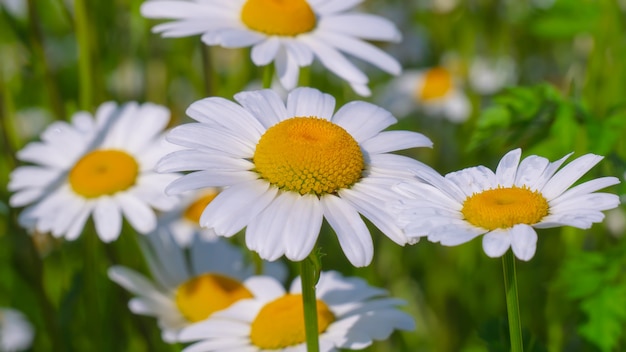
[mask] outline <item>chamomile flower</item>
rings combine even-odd
[[[205,209],[200,219],[201,226],[213,228],[218,235],[230,237],[246,227],[246,243],[249,249],[258,252],[261,258],[272,261],[284,255],[292,261],[299,261],[308,256],[315,244],[324,217],[335,231],[345,254],[354,266],[366,266],[372,261],[373,245],[369,231],[359,213],[366,217],[394,242],[404,246],[408,240],[391,215],[382,204],[396,197],[390,187],[400,180],[412,177],[408,169],[426,167],[413,159],[387,153],[397,150],[415,147],[431,147],[431,141],[421,134],[407,131],[380,131],[397,121],[389,112],[372,104],[358,101],[349,103],[334,113],[335,102],[333,97],[310,88],[297,88],[288,95],[286,106],[273,90],[242,92],[234,96],[239,104],[217,97],[194,102],[186,113],[199,122],[175,127],[167,137],[169,141],[187,148],[164,157],[157,168],[164,172],[193,171],[168,185],[167,192],[176,193],[207,187],[226,187]]]
[[[173,209],[161,215],[159,218],[161,225],[169,228],[169,230],[177,244],[182,247],[187,247],[192,243],[194,238],[198,236],[209,241],[217,236],[212,229],[202,228],[199,223],[201,214],[205,207],[216,197],[220,190],[216,188],[209,188],[199,191],[191,192],[181,199],[181,202]]]
[[[211,318],[182,330],[179,338],[185,342],[200,341],[185,348],[184,352],[221,351],[277,351],[306,352],[305,344],[304,317],[299,277],[293,282],[289,294],[276,280],[266,277],[259,277],[253,299],[242,300],[225,310],[214,314]],[[371,345],[373,340],[387,339],[394,330],[415,330],[415,323],[411,317],[397,308],[403,301],[388,297],[385,290],[369,286],[366,282],[359,278],[345,278],[335,271],[321,273],[316,289],[320,352],[328,352],[343,349],[359,350]]]
[[[258,281],[253,276],[254,266],[246,262],[241,250],[219,238],[209,241],[195,237],[189,248],[189,260],[186,256],[185,249],[177,245],[167,227],[159,227],[157,231],[142,238],[140,244],[154,281],[129,268],[121,266],[112,266],[108,272],[109,278],[137,296],[129,302],[129,308],[133,313],[156,317],[162,332],[162,338],[167,342],[176,342],[179,330],[196,322],[204,320],[212,314],[229,306],[240,299],[251,298]],[[285,268],[279,263],[269,263],[265,268],[266,272],[280,279],[285,277]]]
[[[601,160],[601,156],[590,154],[577,158],[557,172],[569,155],[551,163],[545,158],[533,155],[520,160],[522,150],[516,149],[502,157],[495,173],[482,165],[450,173],[443,177],[434,171],[416,170],[416,176],[424,183],[403,183],[396,187],[406,198],[396,207],[408,236],[420,237],[427,236],[429,240],[450,246],[461,244],[483,234],[483,249],[489,257],[501,257],[510,247],[517,258],[528,261],[535,255],[537,236],[535,228],[549,228],[567,225],[583,229],[590,228],[593,223],[600,222],[605,218],[601,211],[617,207],[619,203],[618,195],[594,192],[620,182],[616,177],[603,177],[588,181],[571,188],[572,184]]]
[[[297,85],[300,67],[310,66],[315,56],[329,70],[348,82],[359,95],[370,95],[367,76],[345,57],[344,53],[358,58],[394,75],[401,73],[401,66],[396,60],[380,49],[364,41],[396,42],[401,39],[400,33],[393,23],[379,16],[350,11],[361,1],[327,0],[292,0],[288,1],[268,0],[193,0],[189,1],[157,0],[145,2],[141,8],[142,15],[148,18],[174,19],[175,21],[158,25],[152,30],[166,37],[181,37],[201,34],[202,41],[208,45],[219,45],[230,48],[251,47],[251,59],[256,66],[263,66],[274,62],[281,84],[289,91]]]
[[[35,164],[19,167],[12,172],[8,190],[15,192],[9,201],[14,208],[29,205],[20,215],[20,223],[24,226],[40,232],[49,232],[54,236],[74,240],[80,235],[88,218],[92,213],[97,234],[105,243],[114,240],[120,235],[123,216],[139,233],[148,233],[156,227],[156,216],[153,209],[166,210],[172,207],[176,199],[163,194],[165,186],[180,175],[174,174],[158,174],[152,169],[159,158],[171,151],[176,150],[174,146],[164,141],[162,133],[169,120],[170,112],[164,107],[148,103],[141,105],[132,102],[119,107],[111,102],[99,106],[94,118],[86,112],[75,113],[71,123],[58,121],[49,126],[41,135],[42,142],[31,142],[16,154],[19,160]]]
[[[21,351],[29,349],[32,344],[34,336],[34,330],[32,325],[22,313],[14,309],[8,308],[0,308],[0,351],[7,352]]]
[[[425,70],[408,70],[392,80],[382,94],[385,106],[389,106],[392,112],[398,116],[405,116],[416,110],[420,110],[429,116],[445,118],[452,122],[461,123],[468,119],[471,113],[471,103],[451,71],[444,67],[435,67]]]

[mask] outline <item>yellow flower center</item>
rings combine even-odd
[[[429,70],[425,73],[422,86],[417,90],[417,98],[422,101],[426,101],[438,99],[444,97],[451,91],[453,84],[453,80],[449,71],[441,67],[437,67]]]
[[[256,171],[266,180],[281,189],[305,194],[315,194],[319,196],[334,193],[341,189],[350,187],[358,181],[364,168],[364,160],[360,147],[356,141],[349,133],[339,126],[327,120],[314,117],[295,117],[281,122],[268,129],[258,142],[253,159]]]
[[[241,282],[231,278],[217,274],[206,273],[191,279],[178,287],[175,294],[175,300],[178,308],[185,318],[192,322],[200,321],[205,319],[215,312],[222,310],[239,300],[254,297]]]
[[[197,225],[198,225],[202,213],[206,207],[218,194],[218,192],[211,192],[202,196],[197,199],[187,207],[183,213],[183,217],[188,220]]]
[[[519,224],[526,224],[531,225],[537,223],[549,213],[549,206],[547,201],[539,191],[532,191],[526,187],[518,187],[514,186],[509,188],[499,188],[487,190],[480,193],[476,193],[466,199],[464,203],[461,211],[467,221],[474,225],[488,230],[492,230],[500,228],[509,228]]]
[[[247,0],[242,9],[241,18],[244,24],[250,29],[270,35],[295,36],[304,33],[309,32],[315,28],[316,22],[316,18],[315,14],[306,0]]]
[[[250,337],[252,343],[261,349],[265,350],[280,349],[305,342],[304,312],[301,294],[287,294],[265,305],[260,311],[252,323]],[[323,301],[317,299],[318,332],[322,334],[335,319],[334,315]]]
[[[127,189],[135,184],[139,170],[139,166],[135,159],[130,155],[123,151],[117,150],[96,150],[85,155],[74,165],[69,174],[69,182],[74,192],[87,198],[94,198],[106,195],[111,195]]]

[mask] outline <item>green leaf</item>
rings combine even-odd
[[[624,334],[626,323],[626,284],[619,286],[608,286],[603,288],[599,293],[592,296],[582,302],[580,309],[588,315],[588,321],[579,327],[580,334],[598,347],[603,351],[613,351]]]

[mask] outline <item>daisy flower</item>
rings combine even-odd
[[[179,246],[184,247],[190,246],[194,238],[198,236],[206,240],[213,240],[216,236],[215,232],[209,228],[202,228],[199,224],[201,213],[210,202],[218,195],[220,190],[216,188],[210,188],[198,191],[191,192],[183,197],[178,205],[173,209],[163,214],[159,217],[159,221],[162,226],[168,227],[168,229]]]
[[[516,149],[502,157],[495,173],[482,165],[450,173],[443,177],[434,171],[416,170],[416,176],[425,183],[402,183],[395,188],[406,197],[397,208],[407,236],[421,237],[428,236],[428,240],[450,246],[467,242],[483,233],[483,249],[489,257],[501,257],[510,247],[517,258],[527,261],[533,257],[536,249],[537,235],[535,228],[549,228],[567,225],[587,230],[593,223],[603,221],[604,215],[601,211],[619,206],[619,197],[613,194],[594,192],[620,182],[616,177],[604,177],[588,181],[571,188],[573,184],[603,158],[593,154],[587,154],[574,160],[557,172],[569,155],[555,162],[550,162],[545,158],[533,155],[520,160],[522,150]]]
[[[180,37],[201,34],[202,41],[208,45],[219,45],[230,48],[251,47],[251,59],[256,66],[263,66],[274,62],[280,82],[289,91],[297,85],[300,67],[310,66],[315,56],[329,70],[348,82],[359,95],[370,95],[367,76],[345,57],[344,53],[358,58],[394,75],[401,73],[401,66],[396,60],[377,47],[364,41],[395,42],[400,41],[401,35],[393,23],[379,16],[350,11],[363,0],[352,1],[338,0],[292,0],[288,1],[268,0],[192,0],[188,1],[157,0],[145,2],[141,7],[143,17],[171,19],[175,21],[158,25],[152,30],[166,37]]]
[[[8,308],[0,308],[0,351],[8,352],[28,350],[32,344],[34,336],[34,330],[31,324],[22,313],[14,309]]]
[[[140,245],[154,281],[129,268],[121,266],[113,266],[108,271],[109,278],[137,296],[129,301],[129,309],[136,314],[156,317],[162,332],[163,340],[170,343],[176,342],[179,330],[196,322],[204,320],[212,314],[229,306],[240,299],[251,298],[258,281],[253,276],[254,266],[246,262],[241,250],[223,240],[216,238],[210,242],[195,236],[192,242],[187,256],[184,248],[178,246],[166,227],[159,227],[155,232],[141,238]],[[283,265],[277,262],[265,266],[266,272],[280,279],[284,279],[286,271]]]
[[[471,64],[469,71],[468,79],[471,86],[476,92],[486,95],[494,94],[503,88],[514,84],[516,80],[516,69],[515,62],[511,57],[504,56],[497,58],[476,57]]]
[[[170,112],[164,107],[148,103],[142,105],[132,102],[117,108],[116,103],[108,102],[99,107],[94,118],[86,112],[75,113],[71,123],[58,121],[49,126],[41,135],[42,142],[31,142],[16,154],[19,160],[36,164],[16,168],[11,174],[8,189],[14,192],[10,200],[10,206],[17,207],[29,205],[20,215],[20,222],[23,226],[41,232],[50,232],[54,236],[74,240],[80,235],[88,218],[92,213],[97,234],[105,242],[113,241],[120,235],[123,216],[139,233],[148,233],[156,227],[156,216],[153,209],[166,210],[173,206],[175,198],[164,195],[164,187],[180,175],[174,174],[158,174],[152,169],[160,157],[176,149],[165,141],[161,133],[168,123]]]
[[[335,231],[345,254],[354,266],[364,266],[370,264],[373,254],[373,243],[367,228],[359,213],[366,217],[394,242],[404,246],[408,240],[391,215],[381,204],[396,197],[390,187],[402,179],[410,179],[413,175],[407,170],[426,166],[410,158],[387,153],[406,148],[431,146],[431,141],[420,133],[401,131],[380,131],[397,121],[389,112],[372,104],[360,101],[348,103],[334,114],[335,101],[333,97],[310,88],[297,88],[288,95],[286,106],[272,89],[235,94],[238,104],[216,97],[199,100],[189,107],[187,114],[199,122],[176,127],[168,134],[168,140],[187,148],[164,157],[157,166],[160,172],[193,171],[168,185],[166,192],[175,193],[206,187],[226,187],[206,208],[200,218],[201,226],[213,228],[218,235],[230,237],[246,227],[246,245],[264,259],[272,261],[284,255],[292,261],[300,261],[308,256],[315,244],[324,217]]]
[[[467,120],[471,113],[471,103],[451,71],[444,67],[435,67],[425,70],[407,70],[391,81],[381,96],[385,106],[389,106],[392,112],[398,116],[406,116],[416,110],[422,110],[426,115],[445,118],[454,123],[461,123]]]
[[[229,308],[214,315],[205,321],[181,330],[180,338],[182,342],[200,341],[186,348],[183,352],[220,351],[275,351],[306,352],[303,308],[299,278],[293,282],[289,294],[276,280],[266,277],[259,277],[254,299],[241,300]],[[370,286],[361,278],[344,278],[337,272],[332,271],[321,273],[316,289],[320,352],[338,351],[340,349],[362,349],[370,345],[373,340],[382,340],[388,338],[394,330],[415,330],[414,320],[407,314],[397,309],[404,301],[387,297],[387,291]]]

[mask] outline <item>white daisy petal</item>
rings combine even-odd
[[[425,136],[419,133],[406,131],[388,131],[380,133],[376,136],[364,141],[361,146],[370,154],[377,154],[417,147],[432,147],[432,142]]]
[[[268,128],[287,118],[288,114],[285,105],[278,94],[274,90],[268,89],[256,91],[248,91],[235,94],[234,98],[261,123],[264,129]]]
[[[120,205],[120,208],[124,217],[128,220],[132,227],[142,234],[145,234],[155,229],[157,221],[155,213],[143,202],[135,196],[125,193],[114,196]]]
[[[535,254],[538,237],[536,231],[532,227],[525,224],[520,224],[511,228],[509,232],[511,239],[511,247],[515,256],[521,260],[527,261],[531,259]]]
[[[497,184],[503,187],[508,187],[512,186],[514,181],[516,177],[517,169],[520,160],[521,154],[521,149],[516,149],[506,154],[501,160],[497,167],[495,174]]]
[[[97,203],[94,209],[94,215],[93,213],[95,228],[100,238],[105,242],[110,242],[117,239],[121,231],[122,223],[122,219],[119,206],[109,197],[102,197]]]
[[[322,18],[319,24],[320,28],[328,32],[335,32],[363,39],[396,42],[401,41],[401,34],[392,22],[377,16],[366,14],[343,14],[335,16]]]
[[[278,52],[281,45],[280,40],[276,37],[271,37],[254,46],[251,51],[251,58],[255,65],[260,66],[264,66],[270,64],[276,57]]]
[[[305,195],[292,204],[291,216],[287,217],[288,221],[285,230],[285,235],[290,236],[285,243],[285,254],[287,258],[294,261],[298,261],[302,260],[308,256],[315,244],[319,234],[323,218],[323,211],[320,203],[316,196],[312,195]]]
[[[330,14],[342,12],[349,9],[355,7],[363,2],[365,0],[354,0],[332,1],[327,1],[323,0],[319,1],[312,1],[310,0],[309,3],[314,9],[316,13],[325,14]]]
[[[359,142],[363,142],[376,135],[384,129],[398,121],[386,110],[370,103],[359,101],[347,103],[337,111],[332,121],[344,128]]]
[[[335,99],[330,95],[311,88],[298,88],[289,93],[287,100],[287,109],[289,117],[315,117],[329,119],[332,117],[335,105]]]
[[[351,83],[367,84],[368,80],[367,76],[344,56],[340,51],[317,38],[310,36],[302,36],[301,40],[309,46],[317,58],[333,73]]]
[[[519,187],[526,185],[532,188],[537,180],[539,179],[549,165],[550,164],[548,159],[541,157],[532,155],[525,158],[520,162],[516,176],[514,184]]]
[[[293,209],[293,205],[297,200],[295,196],[285,192],[280,192],[276,197],[255,219],[251,221],[246,230],[246,246],[251,250],[258,252],[260,257],[269,261],[274,261],[283,255],[285,251],[284,245],[285,241],[283,237],[290,234],[286,233],[286,225]]]
[[[299,75],[299,67],[296,61],[286,49],[283,46],[278,52],[276,57],[275,64],[276,73],[282,85],[285,89],[290,90],[296,87],[298,81]]]
[[[485,252],[488,256],[493,258],[497,257],[501,257],[511,246],[513,234],[513,229],[507,230],[497,229],[491,231],[483,236],[483,248]]]
[[[337,235],[340,244],[343,250],[351,264],[357,267],[362,267],[367,265],[371,262],[373,255],[373,243],[369,232],[367,228],[357,212],[337,196],[327,195],[320,199],[323,208],[325,217]]]
[[[546,199],[551,200],[562,194],[567,189],[576,181],[594,166],[604,158],[593,154],[587,154],[574,160],[557,172],[545,185],[542,189],[542,193]]]

